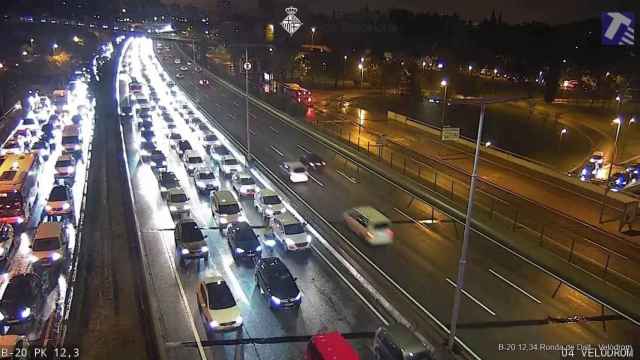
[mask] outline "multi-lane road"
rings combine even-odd
[[[459,246],[454,225],[448,223],[428,224],[430,210],[427,205],[416,203],[404,192],[364,169],[356,170],[329,149],[302,132],[288,126],[271,112],[250,104],[252,154],[262,163],[275,171],[283,161],[296,159],[307,151],[317,153],[327,161],[327,169],[313,174],[310,182],[291,186],[296,194],[327,221],[335,231],[323,235],[335,244],[347,242],[374,265],[378,273],[367,275],[387,278],[446,326],[449,320],[455,283]],[[534,265],[485,238],[473,237],[471,244],[465,289],[463,299],[459,337],[479,358],[512,358],[513,354],[498,351],[499,343],[586,344],[639,344],[640,330],[634,323],[619,316],[581,293],[559,283],[557,279]],[[199,104],[204,115],[222,125],[225,131],[245,144],[244,98],[223,86],[210,74],[185,71],[183,78],[175,80],[192,99]],[[341,213],[346,209],[361,205],[373,205],[394,221],[395,243],[387,248],[371,248],[353,235],[341,221]],[[184,56],[176,50],[166,57],[164,67],[174,79],[177,71],[173,58]],[[551,351],[517,354],[525,359],[558,358],[559,354]],[[604,315],[607,321],[572,321]],[[197,82],[207,76],[213,86],[201,87]]]

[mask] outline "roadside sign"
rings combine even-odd
[[[460,135],[460,128],[454,127],[443,127],[441,133],[442,140],[445,141],[455,140],[459,139]]]
[[[251,69],[252,66],[250,62],[245,62],[243,66],[246,71],[252,70]]]
[[[631,228],[632,224],[635,220],[637,216],[637,212],[639,201],[632,201],[634,202],[625,203],[624,213],[620,221],[619,227],[619,231],[621,231],[625,225],[629,225],[629,228]]]

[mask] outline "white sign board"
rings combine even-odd
[[[297,8],[291,6],[284,9],[287,15],[280,24],[286,32],[287,31],[291,36],[304,24],[294,15],[297,13]]]
[[[441,132],[442,140],[445,141],[455,140],[459,139],[460,135],[460,130],[459,128],[451,127],[443,127]]]

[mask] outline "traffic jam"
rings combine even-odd
[[[232,266],[224,262],[227,258],[238,267],[251,267],[253,283],[263,300],[259,306],[266,306],[273,312],[304,307],[306,285],[299,281],[304,275],[290,270],[292,265],[300,261],[298,253],[313,258],[316,253],[310,249],[322,236],[308,224],[273,185],[255,168],[247,166],[244,157],[221,132],[216,129],[188,99],[164,70],[154,54],[154,45],[152,40],[137,38],[126,44],[118,74],[117,96],[121,115],[132,133],[133,147],[140,163],[132,172],[153,174],[140,181],[144,197],[161,199],[160,212],[169,213],[174,227],[170,229],[172,261],[178,264],[178,281],[183,283],[194,265],[201,270],[196,285],[183,289],[195,302],[192,306],[198,310],[201,329],[209,336],[229,331],[241,331],[253,312],[241,311],[239,304],[247,301]],[[306,350],[307,354],[332,346],[340,348],[340,359],[360,359],[358,352],[337,331],[314,335]],[[299,162],[282,163],[280,171],[292,183],[303,181],[307,171]],[[212,241],[210,229],[216,229],[223,242]],[[193,68],[191,63],[179,61],[176,66]],[[223,259],[223,270],[214,264],[221,255]],[[152,223],[161,223],[161,215],[154,215]],[[156,50],[161,50],[162,45],[156,44]]]
[[[76,231],[79,224],[94,123],[94,100],[89,92],[90,69],[84,68],[75,72],[66,88],[54,90],[48,95],[38,90],[30,92],[20,108],[20,115],[16,126],[0,149],[0,291],[0,358],[25,355],[29,347],[50,345],[57,340],[52,338],[59,328],[68,304],[68,280],[77,256]]]

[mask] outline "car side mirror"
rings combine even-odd
[[[298,280],[297,276],[296,278],[295,276],[293,279],[294,282]]]
[[[208,235],[204,235],[205,240],[207,237],[208,239]]]

